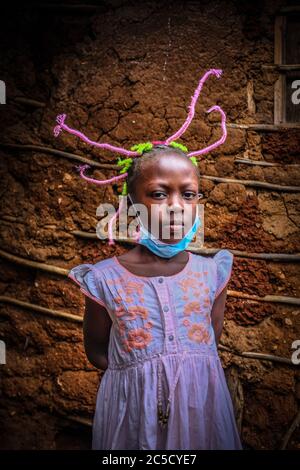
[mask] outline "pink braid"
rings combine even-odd
[[[124,198],[122,197],[117,211],[111,218],[108,224],[108,228],[109,240],[108,244],[111,245],[115,245],[115,243],[113,239],[112,228],[113,221],[118,217],[121,210],[124,204]]]
[[[127,172],[117,176],[111,178],[106,180],[99,180],[85,176],[83,172],[86,170],[84,169],[90,168],[90,165],[86,164],[83,165],[75,167],[80,171],[80,176],[87,181],[91,183],[99,184],[100,185],[104,184],[108,184],[123,178],[127,176],[128,173]]]
[[[53,129],[55,137],[59,135],[62,129],[78,137],[85,142],[96,147],[110,150],[120,154],[132,157],[141,156],[140,152],[135,152],[127,150],[123,148],[104,143],[99,143],[91,140],[82,133],[81,132],[71,128],[65,124],[66,114],[61,114],[56,117],[58,125]],[[203,86],[208,77],[213,74],[219,78],[222,74],[222,70],[215,69],[211,69],[204,74],[199,83],[192,98],[187,119],[178,131],[170,137],[164,141],[153,141],[152,145],[164,144],[168,145],[180,137],[188,128],[194,116],[196,103]],[[225,142],[227,136],[226,121],[226,116],[223,110],[218,106],[213,106],[206,112],[219,111],[222,117],[221,125],[223,133],[221,138],[213,144],[201,150],[188,153],[188,157],[204,154],[214,149],[221,144]],[[102,185],[112,183],[128,176],[127,172],[116,176],[106,180],[99,180],[85,176],[84,173],[85,169],[90,168],[90,165],[86,164],[75,167],[80,171],[80,176],[88,182]],[[124,204],[125,198],[122,197],[117,211],[110,220],[108,224],[109,245],[115,244],[113,239],[112,226],[114,220],[119,216]],[[141,230],[133,235],[134,241],[139,241],[141,236]]]
[[[133,152],[120,147],[117,147],[109,144],[103,143],[102,144],[91,140],[82,133],[78,131],[67,126],[64,122],[66,118],[66,114],[62,114],[57,116],[56,120],[58,124],[54,129],[54,134],[56,138],[63,129],[72,134],[78,137],[87,143],[91,145],[95,146],[99,148],[103,148],[122,154],[129,156],[137,156],[140,154],[137,152]]]
[[[113,238],[112,228],[113,222],[117,217],[119,217],[121,211],[124,205],[126,197],[122,196],[121,201],[118,208],[117,212],[112,216],[108,224],[108,230],[109,240],[108,244],[111,245],[115,245]],[[140,238],[140,232],[141,231],[137,232],[133,235],[133,239],[137,242]]]
[[[174,134],[165,141],[167,145],[171,142],[178,139],[187,129],[189,126],[194,116],[195,110],[195,106],[200,93],[204,83],[210,75],[214,75],[218,77],[219,79],[222,73],[222,70],[216,69],[210,69],[210,70],[206,72],[199,82],[198,86],[195,91],[194,95],[192,96],[192,100],[189,109],[188,117],[180,129]]]
[[[215,110],[220,112],[220,113],[222,117],[221,125],[223,133],[221,138],[216,142],[205,148],[204,149],[188,153],[187,155],[190,157],[198,155],[203,155],[201,154],[207,153],[211,151],[220,145],[224,143],[227,137],[226,120],[226,116],[224,112],[218,105],[212,107],[206,112],[209,113]]]

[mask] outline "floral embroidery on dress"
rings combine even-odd
[[[210,294],[211,290],[208,284],[208,280],[206,276],[209,274],[207,270],[203,271],[194,270],[190,270],[186,273],[191,276],[180,281],[178,284],[182,292],[182,296],[181,297],[185,304],[183,308],[183,318],[181,323],[187,330],[187,338],[193,342],[211,344],[212,340],[210,311],[211,303]],[[201,320],[198,324],[195,319],[201,315]]]
[[[146,347],[151,341],[152,340],[152,336],[151,332],[144,330],[146,329],[140,328],[136,328],[138,329],[133,329],[129,331],[127,338],[128,339],[123,341],[124,345],[124,349],[125,348],[127,352],[131,352],[133,348],[142,349]]]
[[[117,288],[117,294],[115,298],[116,302],[117,303],[121,304],[123,298],[126,303],[134,303],[135,299],[134,298],[134,294],[138,299],[138,303],[141,304],[144,302],[144,285],[141,283],[132,280],[127,277],[124,281],[124,277],[119,277],[113,280],[107,280],[107,284],[113,284],[114,287]]]
[[[148,308],[140,306],[130,306],[132,307],[128,307],[127,309],[131,316],[135,316],[133,317],[136,318],[136,316],[141,316],[141,318],[146,319],[148,318],[149,312]]]
[[[199,285],[199,281],[190,277],[188,278],[183,280],[178,283],[181,289],[185,292],[187,292],[189,288],[196,289],[198,289]]]
[[[182,323],[184,326],[189,327],[191,323],[189,319],[185,318]]]
[[[115,308],[115,314],[117,318],[124,316],[127,312],[126,311],[122,305],[120,306]]]
[[[211,340],[211,336],[210,336],[209,332],[202,323],[193,323],[191,327],[188,331],[188,336],[191,340],[196,342],[199,343],[203,343],[209,344]]]
[[[153,327],[152,321],[148,321],[142,326],[130,329],[127,328],[127,336],[126,333],[126,325],[128,328],[128,322],[141,318],[143,320],[148,320],[149,314],[149,309],[140,305],[125,306],[123,305],[121,296],[118,295],[115,310],[115,314],[118,319],[118,330],[121,337],[125,352],[131,352],[133,348],[141,349],[146,347],[152,340],[152,335],[149,330]],[[130,300],[127,296],[124,301]]]
[[[125,308],[122,306],[116,307],[115,312],[117,317],[126,317],[123,319],[128,320],[132,320],[136,319],[137,315],[144,319],[148,319],[149,312],[148,308],[140,306],[134,306],[136,305]]]
[[[135,293],[139,294],[137,295],[142,295],[144,292],[144,288],[143,284],[133,281],[128,281],[124,287],[123,287],[127,295]]]
[[[202,273],[200,272],[194,272],[194,276],[197,278],[200,278],[202,275]]]
[[[193,313],[201,313],[201,309],[200,305],[198,301],[192,301],[185,305],[184,310],[184,315],[190,315]]]
[[[120,320],[118,324],[119,330],[119,332],[121,336],[125,335],[125,331],[126,323],[122,320]]]

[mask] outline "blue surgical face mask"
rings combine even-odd
[[[160,240],[147,230],[143,224],[141,218],[137,213],[137,216],[140,222],[140,233],[141,235],[138,243],[145,246],[155,254],[161,257],[170,258],[176,255],[180,252],[185,250],[194,237],[198,229],[201,224],[201,221],[198,215],[198,204],[197,207],[197,211],[194,223],[190,229],[182,239],[177,243],[173,244],[169,244],[164,242]],[[132,199],[129,193],[127,193],[133,205],[134,206]]]

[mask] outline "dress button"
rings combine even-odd
[[[169,308],[166,304],[163,309],[166,313],[167,312],[169,311]]]
[[[169,335],[169,339],[171,342],[174,338],[174,336],[173,335]]]
[[[159,283],[163,283],[163,278],[159,278]]]

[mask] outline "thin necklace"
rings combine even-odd
[[[181,368],[186,352],[185,350],[180,358],[180,362],[177,369],[173,383],[171,386],[169,395],[167,403],[166,412],[163,412],[162,399],[162,361],[161,354],[159,354],[158,375],[158,402],[157,406],[158,420],[163,429],[168,423],[168,417],[169,419],[171,401],[178,381]]]

